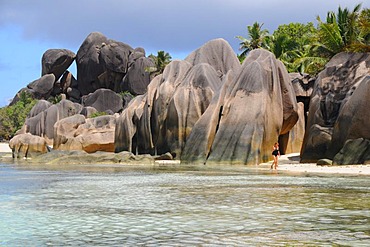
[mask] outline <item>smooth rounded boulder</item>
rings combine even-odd
[[[25,158],[34,157],[44,153],[48,152],[49,148],[48,148],[46,140],[44,138],[30,134],[31,133],[24,133],[26,134],[21,134],[17,135],[10,140],[9,145],[9,146],[12,151],[13,158]]]
[[[55,77],[55,81],[57,81],[65,72],[70,66],[73,62],[76,56],[75,53],[67,49],[49,49],[43,54],[42,59],[42,76],[48,74],[53,74]]]
[[[122,97],[113,91],[109,89],[99,89],[94,92],[82,97],[82,105],[86,107],[89,106],[94,108],[99,112],[107,112],[112,111],[110,112],[116,113],[122,111],[123,107],[123,102]]]
[[[129,45],[117,41],[111,40],[99,32],[94,32],[88,35],[88,36],[78,50],[76,58],[77,68],[77,72],[78,90],[82,95],[86,95],[95,91],[101,88],[107,88],[119,92],[121,81],[127,72],[129,57],[133,50]]]
[[[38,99],[48,99],[50,96],[53,90],[55,80],[55,76],[52,74],[47,74],[45,75],[44,75],[40,78],[28,84],[27,87],[35,98]]]

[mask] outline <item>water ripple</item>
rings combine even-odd
[[[129,170],[116,172],[64,171],[32,170],[0,165],[0,245],[11,246],[69,245],[142,246],[261,246],[291,245],[296,246],[370,245],[370,199],[369,195],[370,181],[365,177],[292,177],[284,175],[273,176],[248,172],[228,173],[185,170],[181,171]]]

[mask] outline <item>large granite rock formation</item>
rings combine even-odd
[[[201,48],[194,52],[184,61],[173,61],[166,67],[163,74],[154,78],[148,87],[148,91],[141,99],[135,99],[135,103],[130,104],[123,112],[117,124],[116,131],[116,151],[121,151],[125,150],[130,151],[137,149],[138,153],[158,153],[162,154],[170,151],[175,155],[179,156],[186,140],[193,126],[208,106],[215,92],[219,90],[224,71],[232,70],[232,66],[240,67],[237,57],[228,43],[222,39],[218,39],[207,43]],[[139,144],[136,140],[140,140]]]
[[[182,162],[220,162],[246,164],[255,164],[269,159],[271,146],[278,140],[278,135],[288,133],[296,123],[298,117],[296,100],[289,76],[284,66],[269,52],[262,50],[255,51],[250,54],[247,62],[241,67],[235,54],[227,42],[221,39],[217,39],[209,42],[191,54],[183,61],[173,61],[165,69],[163,73],[152,80],[145,95],[133,101],[122,113],[116,124],[115,152],[136,150],[140,153],[162,154],[169,152],[178,158],[181,156]]]
[[[368,107],[370,95],[369,79],[370,69],[370,53],[340,53],[333,57],[326,66],[324,71],[319,74],[311,99],[307,126],[301,153],[301,162],[315,162],[320,159],[325,158],[333,159],[336,154],[343,148],[345,142],[349,140],[361,138],[370,139],[370,131],[367,123],[370,118]]]
[[[135,95],[145,93],[146,88],[150,81],[150,77],[147,68],[154,65],[153,61],[149,58],[145,57],[145,52],[142,48],[133,50],[133,48],[126,44],[106,38],[103,34],[96,32],[92,32],[85,40],[79,49],[76,56],[78,89],[82,96],[91,93],[98,89],[103,88],[110,89],[116,92],[120,92],[126,90]]]
[[[114,116],[107,115],[94,118],[90,118],[86,119],[83,115],[78,114],[63,119],[55,123],[55,133],[53,147],[56,150],[82,150],[88,153],[93,153],[99,151],[114,152],[114,139],[116,119]]]
[[[278,139],[279,135],[288,133],[295,124],[298,118],[296,101],[293,89],[287,71],[281,62],[275,59],[272,53],[262,50],[255,50],[250,53],[239,71],[235,74],[230,73],[225,76],[223,87],[206,111],[195,125],[187,141],[181,158],[183,162],[243,164],[257,164],[267,161],[271,158],[271,147]]]
[[[53,105],[44,110],[39,112],[36,116],[33,116],[27,119],[26,120],[25,124],[27,128],[27,132],[37,136],[44,137],[49,144],[53,143],[54,135],[54,124],[61,119],[74,115],[80,112],[82,106],[74,103],[68,100],[63,100],[57,104]],[[40,107],[37,103],[31,111],[38,111],[36,109]]]

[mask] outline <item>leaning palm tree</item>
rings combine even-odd
[[[245,57],[248,53],[250,51],[254,49],[261,48],[265,48],[267,47],[266,43],[267,39],[269,33],[267,29],[262,29],[263,24],[264,23],[260,24],[256,22],[251,26],[247,26],[248,34],[249,39],[246,38],[241,36],[236,36],[236,39],[237,38],[241,41],[240,44],[239,50],[243,51],[240,55],[241,57]]]

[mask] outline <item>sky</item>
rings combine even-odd
[[[325,17],[328,11],[337,11],[338,7],[348,7],[351,11],[357,3],[362,3],[363,8],[370,8],[370,0],[260,0],[126,0],[0,0],[0,107],[6,106],[19,90],[41,76],[41,59],[44,52],[49,49],[68,49],[76,53],[87,36],[92,32],[98,31],[111,39],[128,44],[133,48],[142,47],[146,50],[147,55],[162,50],[169,52],[173,59],[183,59],[194,50],[198,48],[208,41],[217,38],[222,38],[229,42],[233,49],[238,53],[239,41],[235,36],[239,35],[247,37],[247,27],[255,22],[264,23],[263,27],[271,33],[280,25],[294,22],[305,23],[312,22],[316,25],[316,16]],[[76,78],[76,69],[74,63],[70,69]]]

